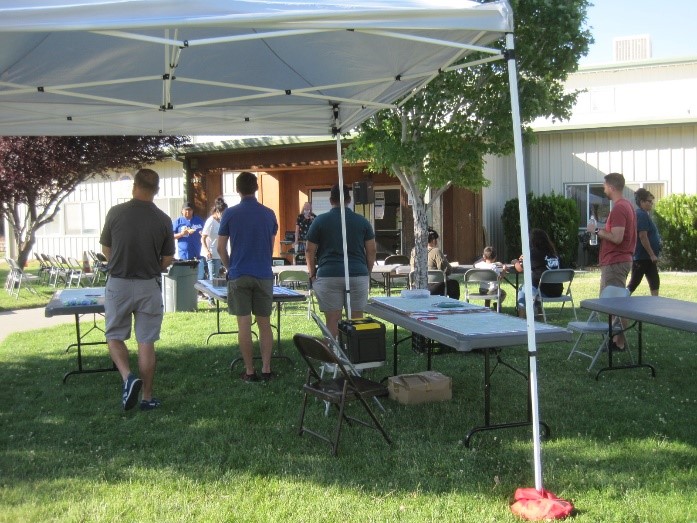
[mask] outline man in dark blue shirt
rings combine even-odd
[[[270,322],[273,300],[273,287],[272,256],[275,236],[278,230],[278,224],[274,212],[258,202],[254,195],[258,188],[258,184],[255,174],[243,171],[236,179],[236,189],[242,198],[240,203],[227,209],[222,216],[218,233],[218,251],[222,264],[227,270],[228,309],[231,314],[236,315],[239,329],[238,339],[245,369],[241,376],[242,380],[246,382],[260,381],[254,367],[251,327],[253,313],[259,328],[259,340],[262,363],[262,371],[261,378],[268,382],[273,376],[270,368],[273,343],[273,339]],[[228,240],[230,244],[230,256],[227,249]]]
[[[636,246],[633,258],[630,281],[627,287],[632,294],[641,282],[645,274],[652,296],[659,296],[660,278],[657,266],[658,260],[661,250],[661,240],[658,230],[649,213],[653,207],[654,197],[648,190],[641,188],[635,192],[635,200],[638,207],[636,210],[637,238]]]

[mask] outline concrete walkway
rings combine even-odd
[[[0,312],[0,342],[4,341],[7,336],[15,332],[24,332],[69,323],[74,323],[75,320],[73,315],[68,315],[56,316],[49,318],[45,317],[44,311],[44,307],[29,309],[22,309]]]

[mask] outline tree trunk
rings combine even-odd
[[[413,202],[412,209],[414,221],[414,236],[415,240],[414,253],[414,281],[417,288],[422,289],[428,288],[428,270],[427,266],[428,246],[428,224],[427,207],[423,201],[423,196],[416,198],[412,198]]]
[[[18,251],[17,262],[20,268],[24,268],[26,263],[28,262],[31,251],[35,242],[35,238],[33,232],[25,241],[21,241],[21,239],[16,237],[16,241],[18,246]]]

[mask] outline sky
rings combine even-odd
[[[609,63],[613,61],[613,38],[647,34],[651,36],[652,58],[661,59],[691,56],[697,58],[697,39],[695,35],[697,20],[697,0],[591,0],[595,5],[588,9],[588,25],[596,41],[591,47],[587,56],[581,59],[580,65],[591,65]]]

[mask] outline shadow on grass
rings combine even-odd
[[[491,498],[510,495],[517,486],[532,486],[532,452],[529,428],[485,432],[474,436],[471,450],[462,445],[466,431],[483,422],[482,357],[476,354],[436,356],[433,367],[453,377],[453,401],[406,407],[384,400],[386,413],[379,415],[395,443],[390,449],[376,432],[360,427],[344,426],[338,459],[331,457],[327,445],[309,436],[297,437],[297,427],[304,371],[290,340],[293,332],[314,332],[313,326],[302,320],[284,320],[283,351],[293,362],[276,361],[277,381],[248,385],[239,380],[240,365],[231,371],[229,365],[238,354],[235,336],[217,336],[206,346],[204,341],[214,324],[214,316],[190,314],[168,316],[159,346],[155,394],[165,402],[160,412],[121,411],[118,373],[76,375],[63,384],[62,375],[76,366],[75,350],[65,353],[65,347],[75,339],[72,325],[12,336],[0,346],[3,433],[2,472],[8,484],[30,484],[78,478],[91,482],[127,482],[138,469],[163,469],[198,482],[215,482],[232,472],[261,477],[296,478],[301,481],[358,490],[380,498],[391,492],[442,494],[460,490]],[[560,490],[574,491],[603,488],[620,497],[625,488],[676,489],[689,491],[693,487],[697,440],[693,427],[697,419],[694,394],[695,355],[649,345],[646,354],[660,371],[655,380],[642,370],[611,374],[596,382],[585,370],[586,361],[565,361],[570,346],[542,347],[538,360],[541,415],[552,427],[552,439],[544,444],[545,476]],[[525,410],[526,381],[503,368],[492,377],[492,422],[520,420]],[[109,366],[106,347],[87,347],[82,355],[85,368]],[[400,372],[424,370],[426,358],[403,348],[400,354]],[[324,418],[322,404],[312,406],[312,422],[330,432],[335,418]],[[525,347],[504,350],[504,357],[521,369],[526,366]],[[656,342],[662,333],[647,327],[644,335]],[[378,379],[390,373],[389,366],[371,372]],[[682,358],[679,371],[675,361]]]

